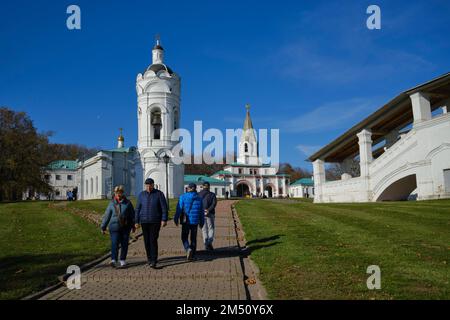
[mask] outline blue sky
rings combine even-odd
[[[159,33],[166,52],[165,62],[182,77],[181,126],[191,130],[194,120],[203,120],[203,128],[238,128],[243,125],[246,103],[250,103],[255,128],[280,128],[280,158],[297,166],[310,167],[305,160],[308,154],[327,143],[402,91],[450,71],[450,25],[448,21],[450,2],[446,0],[411,1],[233,1],[18,1],[1,1],[0,8],[0,104],[29,113],[40,131],[55,131],[52,141],[62,143],[80,143],[91,147],[114,148],[119,126],[123,127],[127,145],[135,145],[137,138],[135,78],[151,63],[151,52],[155,34]],[[80,5],[82,17],[82,30],[71,31],[66,28],[66,7],[71,4]],[[366,7],[375,3],[381,7],[381,30],[368,30],[366,26]]]

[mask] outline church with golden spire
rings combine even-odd
[[[269,198],[276,197],[287,197],[289,188],[289,175],[281,174],[277,174],[278,169],[262,162],[259,156],[259,152],[257,136],[251,119],[250,110],[250,105],[246,104],[246,115],[241,136],[238,145],[237,162],[226,165],[223,170],[218,171],[211,176],[212,178],[224,181],[228,185],[229,191],[231,197],[265,197]]]

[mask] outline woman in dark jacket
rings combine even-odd
[[[124,195],[124,186],[117,186],[114,190],[114,196],[112,200],[109,204],[102,219],[101,228],[103,234],[105,234],[108,227],[111,239],[111,260],[110,265],[114,267],[117,266],[117,262],[119,247],[119,243],[121,248],[120,257],[120,263],[119,267],[126,267],[126,259],[130,234],[131,230],[135,231],[134,226],[134,220],[135,212],[132,203]]]

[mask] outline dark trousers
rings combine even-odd
[[[148,262],[153,263],[157,263],[158,253],[158,239],[161,226],[161,223],[141,223],[144,240],[145,248]]]
[[[198,225],[182,224],[182,228],[181,239],[184,247],[186,251],[190,248],[193,252],[194,255],[196,251],[197,241],[197,235]],[[188,239],[190,234],[190,244]]]
[[[128,250],[130,231],[129,229],[125,230],[121,230],[112,232],[110,232],[111,244],[111,260],[113,260],[117,261],[118,256],[119,246],[119,244],[121,249],[120,252],[120,260],[126,260],[126,258]]]

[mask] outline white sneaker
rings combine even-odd
[[[120,260],[120,267],[125,267],[126,265],[126,261],[124,260]]]

